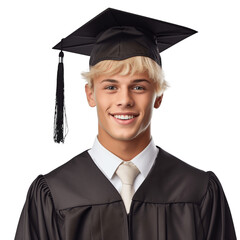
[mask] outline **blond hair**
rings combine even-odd
[[[120,61],[112,60],[104,60],[91,67],[89,72],[83,72],[82,75],[92,89],[93,85],[93,79],[98,76],[103,74],[109,76],[113,75],[118,74],[122,76],[130,75],[131,76],[135,74],[143,73],[147,73],[149,78],[152,79],[155,85],[155,89],[157,94],[157,96],[161,96],[163,92],[167,89],[168,85],[164,77],[164,74],[161,67],[157,63],[151,59],[147,57],[139,56],[129,58]]]

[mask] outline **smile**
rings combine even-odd
[[[139,114],[127,113],[123,114],[117,113],[115,114],[110,114],[117,123],[121,125],[126,125],[134,123],[136,118],[140,115]]]
[[[125,120],[131,119],[135,117],[134,115],[113,115],[115,118]]]

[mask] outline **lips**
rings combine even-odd
[[[127,112],[129,113],[116,113],[110,114],[116,122],[117,123],[121,125],[126,125],[124,126],[134,123],[136,119],[139,115],[139,114],[134,113],[130,112],[132,113]]]
[[[123,120],[126,120],[134,118],[134,115],[114,115],[115,118]]]
[[[117,119],[123,120],[127,120],[132,119],[138,116],[140,114],[132,113],[112,113],[114,114],[109,114],[112,116]]]

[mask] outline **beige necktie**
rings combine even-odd
[[[138,168],[131,162],[122,162],[119,166],[116,171],[116,173],[119,177],[121,180],[122,184],[122,188],[120,193],[124,202],[127,213],[129,213],[131,202],[132,198],[134,194],[134,190],[133,185],[135,179],[140,172]]]

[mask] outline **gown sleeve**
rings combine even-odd
[[[60,239],[59,235],[58,221],[57,223],[59,217],[56,212],[54,206],[53,201],[50,190],[47,184],[43,175],[39,175],[33,182],[30,187],[28,191],[26,200],[21,213],[15,237],[15,240],[56,240]]]
[[[207,191],[205,195],[202,200],[200,207],[200,212],[201,218],[206,240],[236,240],[236,236],[233,222],[231,214],[227,200],[220,182],[216,176],[213,172],[209,171],[209,182]]]

